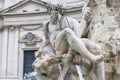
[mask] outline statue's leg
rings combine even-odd
[[[105,80],[104,62],[102,62],[98,64],[96,63],[96,64],[94,64],[93,73],[94,73],[94,77],[95,79],[94,80]],[[100,54],[101,49],[99,45],[88,39],[82,38],[82,39],[88,50],[96,54],[96,51],[98,54]],[[94,52],[93,50],[95,50]],[[91,50],[92,50],[92,51]]]
[[[94,79],[92,80],[105,80],[105,74],[104,65],[104,61],[98,64],[94,65],[93,69]]]
[[[100,45],[97,44],[89,39],[85,38],[81,38],[84,43],[86,47],[91,53],[99,55],[97,54],[101,54],[101,49]]]
[[[96,55],[94,55],[89,51],[88,50],[85,45],[81,38],[78,38],[71,29],[67,28],[65,29],[57,36],[58,39],[55,40],[57,41],[59,38],[58,37],[61,36],[65,36],[62,38],[65,38],[72,49],[74,50],[86,58],[92,62],[102,61],[100,60],[102,60],[104,56],[102,55],[94,56]],[[57,44],[58,45],[61,43]],[[61,40],[62,40],[62,39],[61,38]]]

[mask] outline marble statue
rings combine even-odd
[[[44,44],[42,49],[37,52],[36,53],[36,59],[33,64],[33,68],[39,73],[47,73],[48,67],[53,64],[61,64],[63,65],[63,69],[61,70],[62,78],[58,75],[55,75],[58,77],[54,79],[57,80],[64,80],[71,63],[71,61],[73,61],[75,55],[78,54],[83,57],[90,61],[94,66],[93,72],[95,77],[94,79],[97,80],[105,80],[104,76],[104,62],[103,64],[104,57],[105,56],[100,53],[100,46],[94,42],[87,38],[82,38],[87,35],[89,29],[89,25],[91,22],[92,18],[94,15],[92,13],[92,9],[90,8],[94,7],[95,4],[97,0],[88,0],[88,1],[84,6],[82,11],[83,15],[82,16],[81,23],[78,23],[78,21],[72,18],[64,16],[64,14],[60,5],[50,5],[50,12],[51,16],[49,21],[46,21],[43,25],[43,29],[46,39],[45,44]],[[77,59],[76,62],[77,64]]]

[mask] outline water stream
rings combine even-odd
[[[60,72],[60,76],[61,80],[63,80],[63,78],[62,69],[60,64],[58,64]]]
[[[83,77],[83,76],[80,65],[75,65],[76,68],[79,76],[79,80],[84,80]]]

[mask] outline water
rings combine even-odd
[[[47,80],[47,79],[36,72],[29,72],[31,73],[26,74],[28,73],[25,73],[23,80]],[[79,80],[84,80],[83,77],[83,75],[81,71],[80,65],[75,65],[75,66],[77,70],[77,72],[79,76]],[[63,80],[63,76],[61,70],[62,72],[61,67],[61,65],[58,65],[59,67],[61,80]]]
[[[37,75],[37,73],[35,72],[29,72],[31,73],[26,74],[28,73],[25,73],[23,80],[38,80]]]
[[[83,78],[83,74],[82,74],[80,65],[75,65],[76,68],[79,76],[79,80],[85,80]]]
[[[63,78],[62,69],[60,64],[58,64],[60,72],[60,76],[61,80],[63,80]]]

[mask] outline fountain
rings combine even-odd
[[[82,10],[82,14],[81,23],[80,23],[76,20],[72,18],[64,16],[64,12],[63,12],[65,8],[64,8],[60,5],[51,4],[46,3],[48,7],[48,11],[51,15],[51,16],[50,20],[43,24],[43,32],[45,33],[46,41],[43,42],[46,42],[42,45],[43,47],[38,51],[37,51],[35,55],[36,59],[32,65],[35,71],[36,71],[39,78],[38,80],[94,80],[105,80],[104,63],[105,55],[100,53],[103,53],[101,49],[100,45],[96,44],[98,43],[100,38],[95,38],[98,37],[98,33],[101,33],[101,31],[95,32],[98,30],[95,28],[99,28],[99,26],[105,26],[104,20],[105,22],[106,18],[105,19],[106,11],[106,0],[87,0],[87,1]],[[26,75],[25,79],[27,80],[28,76],[29,78],[31,74],[27,75]],[[87,77],[92,77],[92,79],[90,78]],[[94,27],[94,29],[90,29]],[[92,73],[93,75],[89,74]],[[104,11],[102,10],[103,8],[104,10]],[[80,37],[85,37],[83,38]]]

